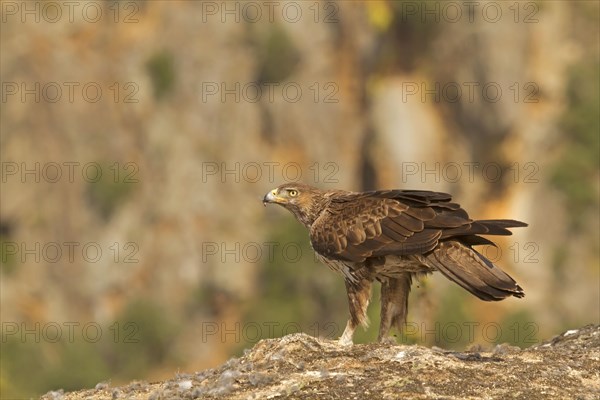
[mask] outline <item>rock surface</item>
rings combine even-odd
[[[301,399],[390,399],[402,398],[423,399],[497,399],[517,398],[538,399],[556,398],[595,399],[600,398],[600,326],[589,325],[580,329],[569,330],[542,344],[525,349],[500,344],[489,351],[474,349],[458,352],[420,346],[367,344],[341,348],[335,341],[319,339],[303,334],[295,334],[276,339],[262,340],[240,358],[232,358],[220,367],[191,374],[179,374],[173,379],[157,383],[134,382],[125,386],[112,388],[101,382],[94,389],[68,393],[49,392],[42,399],[76,400],[81,399],[184,399],[207,398],[250,399],[294,398]]]

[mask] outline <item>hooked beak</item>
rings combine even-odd
[[[279,203],[284,202],[282,198],[277,196],[277,189],[273,189],[273,190],[269,192],[264,196],[263,200],[263,204],[265,208],[268,203]]]

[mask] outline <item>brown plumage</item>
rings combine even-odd
[[[379,341],[385,340],[391,327],[401,328],[406,321],[408,297],[413,276],[419,273],[439,272],[482,300],[497,301],[510,296],[523,297],[524,292],[511,277],[474,249],[474,245],[495,244],[481,235],[512,235],[508,228],[528,226],[523,222],[512,220],[472,220],[459,204],[451,202],[450,194],[429,191],[407,190],[386,190],[363,192],[352,192],[337,190],[324,191],[299,183],[287,183],[264,195],[263,204],[276,203],[287,209],[309,230],[312,247],[323,262],[344,275],[348,295],[350,318],[339,342],[350,345],[356,326],[367,323],[366,312],[370,297],[371,282],[376,279],[382,283],[381,316]]]

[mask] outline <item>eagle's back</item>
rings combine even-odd
[[[385,190],[365,192],[335,192],[310,228],[311,240],[314,249],[323,256],[338,259],[353,261],[364,261],[367,257],[391,254],[400,255],[419,254],[432,250],[441,238],[487,231],[473,222],[459,204],[451,202],[451,196],[445,193],[425,191]]]

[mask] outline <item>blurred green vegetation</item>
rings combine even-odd
[[[146,69],[150,76],[153,86],[155,99],[161,100],[174,90],[176,79],[176,74],[173,55],[167,51],[163,50],[155,53],[150,57],[146,63]]]
[[[12,241],[11,241],[7,235],[0,235],[0,268],[1,266],[0,272],[6,276],[9,276],[15,272],[19,264],[18,262],[17,255],[13,251],[13,247],[18,244]],[[19,253],[17,250],[17,254]]]
[[[600,147],[600,123],[597,112],[600,108],[600,78],[598,73],[600,66],[597,62],[586,62],[572,67],[569,72],[568,85],[566,93],[567,101],[567,107],[561,119],[560,128],[563,133],[562,137],[561,158],[555,166],[551,176],[551,183],[559,190],[564,193],[573,229],[579,229],[582,223],[586,221],[586,212],[591,209],[596,209],[599,201],[597,189],[600,161],[598,157],[598,151]]]
[[[501,328],[501,334],[495,344],[506,343],[523,348],[529,347],[540,342],[539,331],[539,326],[534,315],[530,310],[522,309],[516,309],[504,316],[504,317],[498,324]]]
[[[18,333],[9,335],[3,332],[2,355],[0,362],[0,398],[22,398],[35,397],[50,390],[75,390],[85,387],[93,388],[99,382],[118,377],[125,382],[134,379],[142,379],[155,365],[176,364],[176,357],[171,350],[173,339],[177,334],[178,328],[171,319],[168,312],[154,301],[137,300],[128,305],[118,320],[103,324],[98,323],[86,330],[84,321],[71,328],[60,323],[26,323],[25,328],[33,332],[23,336],[20,322]],[[60,327],[60,331],[49,326],[51,324]],[[61,332],[60,338],[55,332]]]
[[[1,365],[2,377],[1,398],[25,398],[39,395],[48,391],[57,389],[74,390],[84,387],[93,387],[102,380],[109,379],[112,375],[102,355],[103,342],[110,341],[108,337],[102,339],[96,343],[87,342],[81,335],[81,330],[74,329],[73,341],[69,339],[67,334],[68,328],[61,325],[63,332],[62,338],[56,343],[50,343],[47,337],[43,336],[43,325],[40,325],[40,334],[37,338],[31,333],[23,337],[19,334],[7,337],[2,346],[2,354]],[[28,324],[26,329],[33,330],[34,324]],[[35,380],[31,375],[35,370]],[[94,332],[91,328],[88,332]]]
[[[158,299],[138,299],[128,305],[120,318],[118,337],[113,334],[113,343],[103,350],[103,356],[115,375],[127,379],[132,379],[144,376],[155,365],[167,364],[177,361],[176,356],[170,349],[180,328],[171,313],[158,304]]]
[[[440,294],[443,296],[432,322],[423,320],[416,335],[407,335],[410,343],[417,343],[438,346],[447,349],[463,350],[474,342],[480,341],[485,349],[501,343],[506,343],[523,348],[528,347],[537,342],[538,338],[537,334],[539,329],[535,321],[534,315],[523,309],[516,308],[496,321],[488,323],[480,322],[473,318],[473,310],[469,309],[473,296],[458,286],[452,287]]]
[[[219,317],[227,306],[231,304],[237,304],[241,302],[237,295],[231,291],[219,286],[213,281],[207,280],[198,285],[194,291],[190,295],[189,301],[186,305],[184,313],[188,317],[195,315],[208,315],[213,318]]]
[[[306,333],[331,339],[337,338],[344,329],[348,313],[344,283],[341,277],[316,260],[305,228],[294,219],[286,215],[272,222],[273,229],[268,241],[276,244],[273,259],[266,259],[261,269],[256,296],[258,300],[248,305],[242,323],[255,323],[265,327],[270,323],[277,323],[274,332],[277,337],[300,330]],[[242,343],[239,350],[247,347],[249,343]],[[297,256],[298,248],[302,254]],[[288,332],[282,331],[289,328]]]
[[[291,76],[296,68],[300,60],[300,54],[287,31],[278,24],[272,24],[266,32],[257,32],[254,36],[257,60],[259,61],[257,80],[258,83],[266,83],[283,82]]]
[[[419,18],[412,16],[407,17],[403,2],[392,1],[387,8],[377,11],[381,7],[375,7],[376,11],[370,13],[371,24],[379,28],[381,36],[378,50],[376,71],[383,73],[394,72],[398,70],[411,71],[423,65],[431,50],[434,40],[441,30],[441,24],[436,22],[432,19],[428,19],[424,22]],[[428,1],[424,0],[414,3],[418,10],[427,7]],[[384,21],[389,19],[389,23],[382,23],[377,21]],[[369,8],[373,8],[376,3],[372,3]],[[387,17],[382,16],[388,13]]]
[[[421,322],[426,329],[419,328],[416,343],[423,343],[424,338],[427,345],[435,345],[444,348],[457,349],[464,348],[469,342],[468,327],[463,324],[463,322],[472,320],[472,314],[466,309],[470,295],[468,292],[459,288],[451,287],[443,293],[437,293],[443,297],[439,302],[440,307],[435,310],[436,312],[433,322],[427,321]],[[460,336],[455,337],[452,328],[456,323],[459,327]],[[434,330],[436,334],[427,334],[427,330]],[[435,324],[439,324],[436,328]]]
[[[104,220],[108,220],[114,212],[126,199],[132,192],[137,178],[134,177],[136,170],[129,169],[125,168],[118,163],[109,164],[104,162],[99,169],[102,173],[99,177],[92,179],[95,181],[88,181],[86,189],[86,195],[89,202],[92,207]]]
[[[9,276],[17,270],[18,260],[17,254],[19,254],[19,250],[14,247],[19,245],[12,239],[14,233],[15,227],[14,221],[5,219],[0,222],[0,275]]]

